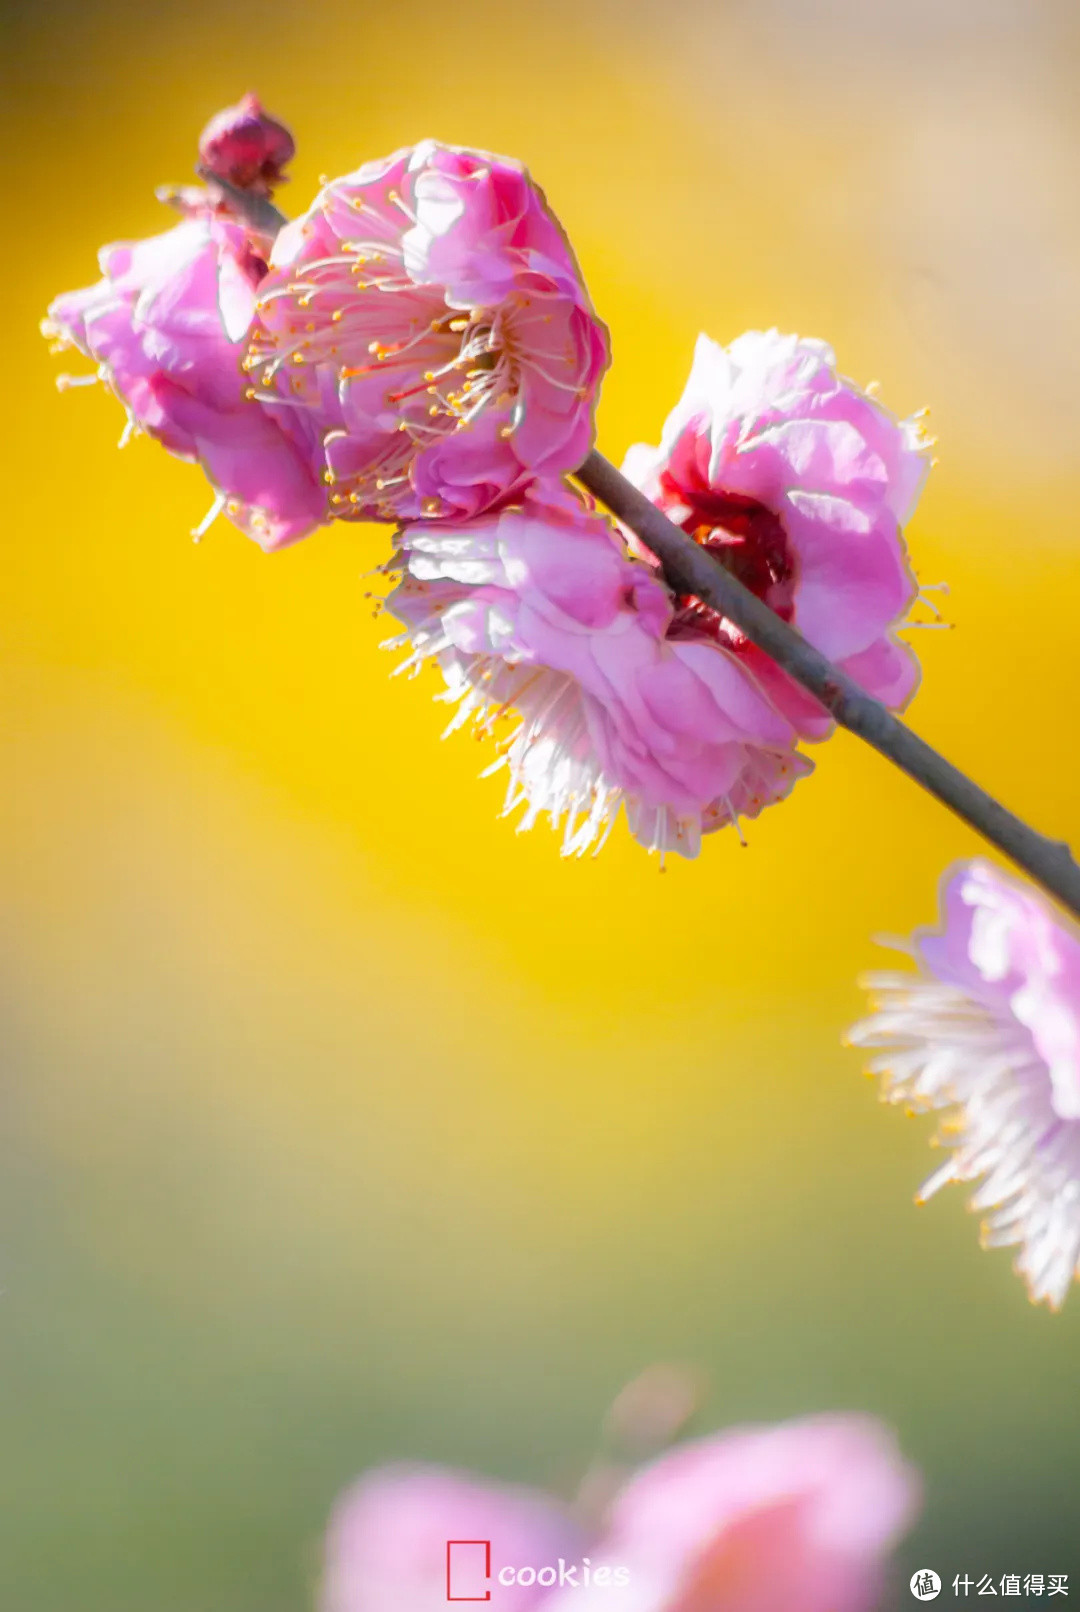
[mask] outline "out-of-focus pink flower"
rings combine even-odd
[[[900,534],[926,477],[927,459],[917,420],[899,421],[837,372],[833,353],[824,343],[773,332],[747,332],[726,348],[699,336],[687,389],[665,425],[659,449],[636,445],[625,458],[624,471],[651,499],[806,638],[871,693],[895,710],[905,704],[918,684],[918,660],[894,634],[917,594]],[[830,717],[727,620],[689,595],[681,601],[679,624],[695,632],[707,631],[747,662],[806,738],[822,737],[831,727]]]
[[[93,286],[57,297],[41,329],[60,346],[73,346],[89,358],[126,408],[128,424],[123,441],[134,431],[145,432],[179,457],[200,463],[218,494],[211,516],[221,509],[267,551],[301,538],[329,517],[312,442],[296,422],[255,402],[241,367],[242,341],[254,305],[255,289],[266,269],[241,226],[197,207],[179,225],[159,236],[105,247],[99,257],[103,278]]]
[[[446,1612],[448,1584],[447,1541],[490,1541],[499,1558],[492,1563],[496,1573],[506,1564],[543,1566],[547,1563],[576,1558],[582,1547],[582,1532],[566,1508],[535,1490],[487,1482],[437,1467],[401,1466],[381,1469],[360,1480],[338,1501],[328,1530],[320,1610],[328,1612]],[[537,1585],[500,1585],[496,1578],[491,1601],[508,1612],[529,1612],[548,1592]],[[475,1557],[457,1556],[463,1570],[455,1593],[470,1594],[476,1582]]]
[[[200,165],[210,173],[226,180],[238,188],[268,197],[275,186],[285,181],[284,167],[295,155],[295,142],[289,130],[265,112],[256,94],[247,94],[236,105],[227,107],[213,116],[203,130],[199,140]]]
[[[918,1509],[919,1484],[888,1432],[873,1419],[856,1416],[822,1416],[775,1426],[737,1429],[675,1449],[633,1477],[614,1502],[603,1543],[605,1555],[628,1568],[630,1583],[618,1602],[628,1612],[870,1612],[879,1605],[883,1565]],[[569,1612],[571,1606],[609,1604],[599,1587],[588,1594],[565,1592],[544,1605],[544,1612]]]
[[[672,595],[651,568],[629,557],[607,522],[551,483],[542,497],[468,522],[418,522],[401,533],[403,580],[386,602],[407,628],[412,653],[405,667],[437,657],[457,710],[448,732],[472,718],[486,731],[511,706],[520,724],[501,747],[511,776],[506,811],[524,802],[523,829],[546,813],[554,826],[564,819],[563,854],[577,854],[602,843],[622,806],[632,833],[646,848],[694,857],[703,835],[785,796],[811,765],[793,749],[794,732],[732,652],[708,636],[672,636]]]
[[[947,1110],[938,1140],[950,1157],[920,1189],[921,1202],[949,1181],[981,1181],[970,1206],[983,1215],[983,1246],[1019,1246],[1016,1265],[1033,1301],[1059,1308],[1080,1268],[1080,937],[1040,896],[1008,879],[985,861],[962,863],[945,878],[942,891],[943,925],[941,931],[917,931],[910,948],[920,970],[869,975],[875,1013],[849,1032],[854,1044],[882,1049],[869,1068],[884,1075],[883,1097],[918,1110]]]
[[[594,315],[569,246],[526,170],[504,158],[427,141],[326,184],[309,211],[282,230],[272,250],[270,275],[262,287],[247,365],[264,393],[306,411],[324,443],[334,513],[342,518],[385,519],[472,515],[518,495],[536,473],[571,471],[585,458],[591,444],[594,401],[608,354],[605,329]]]
[[[335,1511],[328,1535],[321,1612],[435,1612],[446,1605],[446,1541],[490,1540],[492,1572],[486,1588],[494,1612],[571,1612],[574,1607],[618,1606],[624,1612],[874,1612],[891,1549],[917,1512],[919,1483],[886,1428],[868,1417],[835,1415],[721,1433],[680,1448],[630,1476],[603,1519],[578,1527],[565,1509],[536,1492],[499,1486],[436,1468],[390,1468],[371,1473],[344,1496]],[[484,1594],[473,1581],[461,1591]]]

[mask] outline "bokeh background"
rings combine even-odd
[[[700,1364],[715,1384],[702,1426],[837,1407],[884,1415],[927,1475],[927,1510],[897,1569],[953,1572],[1071,1571],[1080,1594],[1080,1294],[1059,1318],[1030,1308],[1004,1254],[983,1255],[959,1191],[914,1209],[930,1125],[881,1108],[840,1034],[862,1007],[855,976],[878,961],[870,936],[931,920],[941,870],[977,848],[972,836],[853,739],[832,740],[790,802],[664,874],[619,830],[598,861],[563,863],[546,828],[517,838],[477,744],[440,743],[434,680],[392,681],[363,576],[385,553],[385,533],[341,526],[271,559],[222,522],[196,548],[187,536],[210,502],[202,476],[140,440],[118,455],[119,407],[100,390],[61,395],[35,324],[55,291],[90,281],[99,243],[169,226],[152,187],[190,176],[195,135],[209,114],[251,87],[296,129],[301,151],[282,204],[297,211],[327,174],[428,134],[525,158],[568,227],[615,346],[598,439],[609,456],[655,435],[685,376],[695,335],[773,324],[830,339],[843,367],[901,412],[929,402],[941,457],[909,536],[920,578],[950,583],[950,632],[920,634],[926,677],[911,714],[917,729],[1048,832],[1080,836],[1076,728],[1080,591],[1080,191],[1077,164],[1080,15],[1069,0],[592,0],[366,7],[337,0],[192,0],[183,7],[57,0],[7,9],[5,199],[14,282],[6,303],[2,892],[0,1603],[26,1612],[297,1612],[312,1605],[322,1524],[337,1490],[369,1462],[415,1455],[567,1488],[589,1456],[604,1407],[626,1378],[658,1357]]]

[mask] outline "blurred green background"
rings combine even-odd
[[[896,1572],[1072,1572],[1080,1594],[1080,1296],[1058,1318],[1030,1308],[1004,1254],[982,1255],[958,1191],[915,1211],[930,1125],[881,1108],[839,1036],[862,1008],[855,975],[878,962],[870,936],[932,920],[940,872],[975,840],[856,741],[833,740],[789,803],[665,874],[618,830],[599,861],[563,863],[546,828],[517,839],[481,748],[462,737],[441,747],[434,681],[391,682],[362,577],[385,553],[385,533],[341,526],[271,559],[221,522],[197,548],[186,537],[210,502],[203,478],[143,440],[117,455],[120,408],[98,391],[61,395],[36,323],[53,293],[91,280],[99,243],[168,227],[153,185],[188,178],[202,121],[251,87],[295,128],[301,151],[282,205],[298,211],[326,174],[429,134],[527,160],[569,230],[614,345],[598,440],[611,457],[656,434],[687,373],[694,336],[773,324],[833,341],[842,367],[902,413],[929,402],[941,458],[909,536],[921,579],[950,582],[952,633],[925,633],[916,728],[1049,832],[1080,835],[1076,738],[1080,396],[1078,21],[1074,5],[964,0],[502,5],[192,4],[160,11],[120,1],[5,9],[9,264],[3,632],[0,1205],[1,1605],[30,1612],[298,1612],[312,1604],[321,1529],[336,1491],[369,1462],[416,1455],[565,1488],[588,1458],[605,1405],[628,1377],[658,1357],[703,1365],[715,1386],[702,1426],[837,1407],[879,1412],[927,1475],[927,1510]]]

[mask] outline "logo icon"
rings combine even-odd
[[[486,1540],[448,1540],[446,1546],[446,1597],[448,1601],[490,1602],[491,1598],[490,1584],[491,1578],[491,1542]]]
[[[920,1569],[911,1577],[909,1586],[912,1594],[917,1600],[924,1601],[934,1600],[940,1592],[942,1582],[937,1573],[929,1569]]]

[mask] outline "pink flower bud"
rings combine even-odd
[[[295,156],[295,142],[289,130],[266,113],[255,94],[247,94],[240,102],[217,113],[206,125],[199,139],[199,159],[202,168],[240,188],[268,195],[276,185],[284,181],[283,167]]]

